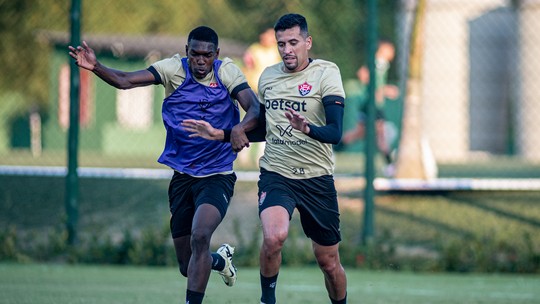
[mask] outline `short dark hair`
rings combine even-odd
[[[200,26],[194,29],[189,33],[187,42],[188,44],[193,40],[201,41],[205,42],[209,42],[214,44],[217,49],[218,47],[218,36],[216,32],[211,28],[206,26]]]
[[[306,19],[302,15],[298,14],[290,13],[292,14],[287,14],[280,17],[274,26],[274,30],[275,32],[282,31],[293,28],[294,27],[299,25],[300,31],[303,35],[307,37],[309,35],[308,31],[308,27]]]

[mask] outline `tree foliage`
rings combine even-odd
[[[140,0],[120,1],[98,0],[87,1],[82,0],[81,20],[83,33],[102,34],[150,35],[154,34],[185,35],[194,27],[203,24],[216,28],[220,37],[237,40],[245,44],[256,41],[262,29],[273,26],[278,17],[285,13],[296,12],[306,16],[314,39],[313,56],[336,62],[340,67],[344,78],[353,77],[357,67],[364,63],[367,51],[366,40],[367,33],[365,29],[366,13],[365,2],[357,0],[322,1],[280,0],[263,2],[255,0],[170,0],[150,1]],[[28,0],[0,0],[0,63],[4,72],[0,78],[0,88],[4,91],[14,91],[23,94],[28,105],[42,104],[47,101],[50,82],[48,72],[50,47],[37,39],[36,32],[40,30],[70,31],[69,16],[71,0],[46,0],[42,1]],[[394,23],[397,1],[389,0],[380,0],[379,5],[381,14],[379,18],[381,34],[387,37],[394,37]]]
[[[47,63],[48,49],[42,45],[36,38],[36,32],[40,29],[66,29],[67,22],[58,17],[67,17],[67,11],[64,7],[64,1],[43,1],[21,0],[16,1],[2,0],[0,4],[0,41],[0,62],[3,72],[0,78],[0,85],[1,91],[22,93],[27,103],[32,106],[38,106],[47,100],[48,84],[46,71]]]

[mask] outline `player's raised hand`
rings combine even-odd
[[[92,71],[97,63],[97,60],[94,51],[88,45],[84,40],[82,43],[84,45],[75,47],[71,46],[68,47],[70,51],[69,54],[75,60],[77,65],[82,68]]]
[[[307,119],[299,113],[293,109],[289,108],[285,113],[285,115],[288,119],[290,123],[293,128],[302,132],[306,134],[308,134],[310,130],[308,123],[309,123]]]

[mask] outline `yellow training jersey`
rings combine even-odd
[[[297,130],[293,129],[285,115],[288,108],[292,108],[308,119],[311,125],[322,126],[326,125],[326,117],[322,98],[328,98],[336,95],[336,99],[345,98],[345,96],[339,69],[334,63],[323,60],[313,60],[305,69],[299,72],[291,73],[284,72],[284,64],[280,63],[266,68],[260,78],[258,92],[260,101],[266,107],[266,144],[264,154],[260,160],[260,167],[270,171],[276,172],[288,178],[299,179],[309,178],[332,174],[334,170],[334,163],[331,144],[322,143]]]
[[[154,63],[152,65],[159,74],[165,87],[165,95],[166,97],[170,95],[182,84],[186,77],[186,73],[184,70],[181,62],[182,56],[177,54],[172,57],[164,59]],[[218,72],[222,82],[231,93],[235,87],[247,81],[244,75],[238,66],[231,59],[226,57],[222,61],[221,67]],[[212,86],[213,83],[216,83],[216,80],[213,69],[204,79],[198,79],[194,78],[196,81],[206,86]]]

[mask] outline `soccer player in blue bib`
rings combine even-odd
[[[70,47],[70,56],[74,58],[79,67],[89,70],[109,84],[119,89],[127,89],[150,85],[164,85],[166,95],[162,107],[162,117],[166,132],[165,148],[158,161],[174,170],[168,193],[171,216],[170,227],[181,274],[187,277],[186,303],[195,304],[202,303],[211,270],[219,271],[226,285],[233,286],[236,280],[236,269],[232,263],[233,247],[225,243],[213,254],[209,248],[212,235],[225,216],[234,188],[236,176],[232,169],[237,152],[250,144],[245,133],[256,127],[260,109],[257,97],[251,89],[239,67],[228,58],[219,61],[218,35],[212,28],[202,26],[194,29],[189,34],[184,57],[178,55],[156,62],[146,69],[132,72],[118,71],[105,66],[97,60],[93,50],[84,41],[82,46]],[[193,135],[182,126],[183,120],[206,120],[218,128],[229,130],[222,141],[210,141]],[[240,122],[239,109],[236,100],[247,113]]]

